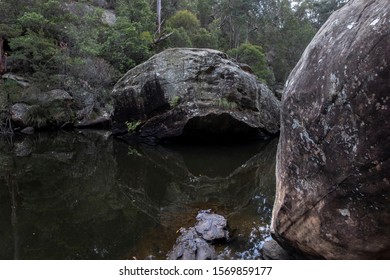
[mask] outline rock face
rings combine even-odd
[[[269,238],[269,239],[265,241],[261,250],[264,259],[267,260],[287,260],[292,258],[289,255],[275,240],[271,238]]]
[[[334,13],[318,33],[308,47],[287,81],[282,103],[282,116],[281,133],[277,158],[277,191],[273,213],[272,228],[274,237],[281,243],[316,258],[337,259],[367,259],[390,258],[390,184],[389,180],[390,156],[389,96],[390,90],[390,0],[353,0],[340,10]]]
[[[33,127],[42,128],[55,126],[56,127],[72,122],[73,118],[73,113],[71,109],[71,104],[73,100],[69,93],[63,90],[52,90],[47,92],[38,93],[31,91],[20,98],[19,102],[12,105],[10,109],[10,112],[12,120],[17,126],[24,127]]]
[[[192,137],[202,135],[240,135],[259,135],[264,137],[279,132],[279,102],[273,94],[267,87],[256,80],[255,76],[241,69],[239,65],[229,60],[226,54],[218,51],[207,49],[169,49],[153,57],[144,63],[132,69],[116,84],[112,93],[114,100],[114,112],[113,123],[116,128],[124,129],[126,122],[142,122],[138,132],[141,137],[154,138],[158,140],[172,137],[183,136]]]
[[[105,97],[104,89],[98,90],[92,88],[85,84],[70,77],[63,77],[63,89],[54,89],[49,91],[43,92],[35,86],[26,86],[26,88],[9,95],[10,112],[14,127],[31,127],[43,129],[50,128],[57,128],[65,126],[72,126],[81,128],[86,127],[97,127],[108,126],[111,120],[112,114],[112,108],[111,99]]]

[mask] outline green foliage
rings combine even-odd
[[[99,83],[101,75],[94,79],[90,76],[109,68],[110,77],[117,77],[148,58],[158,51],[173,47],[194,47],[219,49],[228,52],[239,61],[250,65],[258,77],[272,84],[275,76],[275,83],[283,83],[315,33],[333,11],[345,4],[349,0],[295,0],[294,7],[289,0],[268,1],[248,0],[196,0],[162,1],[162,36],[174,32],[169,38],[156,42],[156,12],[155,1],[143,0],[118,0],[109,2],[117,17],[116,23],[110,26],[103,24],[101,18],[103,10],[95,5],[98,1],[29,0],[27,5],[26,0],[0,0],[0,36],[6,40],[11,49],[9,53],[13,71],[32,74],[43,79],[58,74],[72,75],[96,86],[108,86],[111,82]],[[262,45],[264,50],[257,48]]]
[[[216,35],[204,28],[200,28],[193,36],[193,46],[199,48],[204,48],[217,49],[218,47],[218,39]]]
[[[39,128],[45,127],[50,116],[47,109],[48,108],[44,108],[38,105],[34,105],[29,107],[28,112],[27,123],[31,126]]]
[[[25,29],[33,31],[37,33],[41,31],[49,24],[49,20],[44,17],[43,15],[36,12],[25,12],[18,20],[19,24]]]
[[[149,58],[152,54],[150,49],[150,45],[152,42],[152,35],[146,31],[140,33],[136,25],[124,17],[118,17],[116,24],[109,29],[107,38],[103,45],[102,56],[122,73],[124,73],[133,67]]]
[[[228,55],[235,58],[238,62],[248,64],[252,69],[254,73],[259,79],[268,83],[269,84],[273,84],[273,78],[272,73],[269,69],[266,61],[264,52],[261,46],[249,44],[250,43],[245,43],[238,48],[232,49],[228,51]]]
[[[197,12],[198,16],[201,26],[205,28],[212,22],[213,18],[213,6],[215,5],[216,1],[214,0],[198,0],[197,3]]]
[[[200,27],[200,23],[196,16],[194,14],[187,10],[181,10],[183,11],[178,11],[175,15],[168,19],[167,24],[167,26],[176,29],[182,28],[188,32],[191,33],[195,33]]]
[[[12,58],[21,62],[30,67],[35,71],[45,71],[56,68],[57,61],[57,57],[59,54],[59,50],[56,45],[55,41],[51,38],[46,38],[43,34],[42,29],[37,32],[28,29],[24,35],[20,36],[10,39],[10,45],[12,49]]]
[[[9,79],[7,79],[2,82],[0,82],[0,94],[3,96],[10,96],[18,94],[20,94],[23,90],[22,86],[20,86],[16,81]]]
[[[172,97],[169,101],[170,107],[172,108],[176,107],[179,103],[181,99],[180,96],[175,95],[175,96]]]
[[[129,121],[125,122],[125,123],[127,127],[128,132],[132,133],[136,131],[139,126],[141,125],[141,121],[136,121],[130,122]]]
[[[231,102],[229,101],[225,98],[220,98],[222,99],[218,100],[218,106],[226,110],[235,110],[233,109],[237,108],[237,104],[235,102]]]
[[[143,157],[142,154],[139,153],[137,149],[132,147],[132,146],[129,145],[127,155],[131,156],[142,157]]]
[[[168,37],[170,38],[164,42],[164,47],[166,48],[179,47],[193,47],[192,41],[189,35],[186,30],[182,27],[175,29],[167,29],[168,32],[173,32],[172,36]]]

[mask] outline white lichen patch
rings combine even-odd
[[[349,30],[353,28],[356,24],[355,22],[352,23],[347,26],[347,27]]]
[[[370,26],[374,26],[381,20],[378,18],[374,20],[370,23]]]
[[[350,217],[350,211],[347,209],[338,209],[339,213],[343,216],[346,217],[346,216]]]

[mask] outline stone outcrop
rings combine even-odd
[[[272,228],[274,237],[282,244],[293,248],[315,258],[338,259],[371,259],[390,258],[390,184],[389,180],[390,160],[390,116],[389,109],[390,77],[390,0],[353,0],[332,15],[311,42],[287,81],[282,101],[281,133],[277,158],[277,191],[273,213]]]
[[[103,89],[99,91],[69,77],[63,77],[63,89],[56,89],[44,92],[35,86],[27,85],[27,87],[9,95],[9,99],[10,107],[9,111],[15,128],[20,128],[31,127],[43,129],[48,128],[58,128],[66,126],[83,128],[84,127],[108,126],[111,120],[112,114],[112,107],[110,98],[104,98],[104,94]]]
[[[181,228],[180,231],[181,235],[177,238],[176,242],[171,251],[167,254],[167,258],[171,260],[199,260],[214,259],[216,256],[214,246],[213,248],[212,243],[221,240],[227,241],[229,237],[229,233],[227,229],[227,220],[222,216],[217,214],[211,213],[211,210],[200,210],[196,218],[197,222],[195,226],[188,229]]]
[[[70,107],[73,100],[69,93],[63,90],[52,90],[47,92],[37,92],[33,91],[27,92],[18,98],[18,102],[13,104],[10,108],[11,117],[16,126],[25,127],[35,127],[39,128],[54,127],[59,127],[67,123],[71,123],[73,119],[73,114]]]
[[[211,213],[209,209],[205,211],[200,211],[196,218],[197,222],[195,226],[195,230],[201,235],[204,240],[211,241],[221,239],[229,239],[229,234],[227,228],[227,220],[223,216],[216,214]]]
[[[112,93],[114,100],[114,127],[120,130],[126,130],[126,123],[142,122],[137,131],[139,136],[159,140],[180,136],[192,138],[202,135],[206,137],[218,135],[238,135],[243,138],[247,135],[265,137],[279,132],[279,101],[267,87],[256,80],[255,76],[241,69],[239,65],[229,60],[226,54],[218,51],[207,49],[169,49],[153,57],[144,63],[132,69],[116,84]]]

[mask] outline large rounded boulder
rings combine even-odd
[[[236,136],[240,137],[253,136],[267,137],[279,132],[279,102],[272,92],[263,84],[258,81],[254,75],[242,69],[248,69],[228,59],[227,55],[219,51],[207,49],[169,49],[154,56],[144,63],[130,70],[118,82],[115,86],[112,94],[114,99],[114,109],[113,126],[119,130],[129,128],[136,131],[139,136],[159,140],[180,136],[190,138],[222,136]]]
[[[390,164],[390,128],[389,124],[390,64],[390,0],[352,0],[341,9],[333,14],[313,39],[287,81],[282,102],[282,114],[281,132],[277,158],[277,192],[273,211],[272,230],[274,236],[284,247],[291,247],[315,258],[338,259],[390,259],[390,180],[389,176]]]

